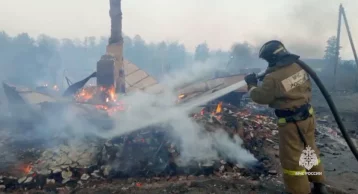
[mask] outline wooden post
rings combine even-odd
[[[350,30],[347,18],[345,12],[345,11],[342,5],[341,6],[341,13],[343,17],[345,24],[346,28],[350,43],[354,57],[357,69],[358,71],[358,59],[354,44]],[[358,76],[356,76],[356,90],[357,88],[357,84],[358,86],[357,79]],[[358,72],[356,73],[358,74]]]
[[[334,69],[334,73],[333,77],[334,75],[333,90],[337,89],[336,88],[336,74],[337,68],[339,61],[339,56],[340,42],[340,38],[341,24],[342,8],[342,3],[339,8],[338,21],[337,33],[336,40],[336,47],[335,58]]]

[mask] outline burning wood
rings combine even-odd
[[[185,94],[181,94],[177,97],[180,99],[182,99],[186,97],[186,95]]]
[[[86,87],[81,89],[75,96],[75,100],[78,102],[83,103],[87,103],[95,105],[96,108],[100,110],[104,110],[108,112],[109,114],[113,114],[118,111],[122,111],[126,108],[124,108],[124,103],[121,101],[117,101],[117,95],[115,92],[115,88],[113,87],[108,88],[101,86],[102,87],[93,86],[91,87]]]
[[[107,102],[111,101],[112,102],[116,102],[117,98],[114,87],[107,88],[103,87],[99,87],[94,86],[90,87],[86,87],[80,90],[75,96],[76,101],[79,102],[96,102],[100,101],[103,102]]]
[[[52,88],[54,89],[52,90],[59,91],[59,87],[56,85],[55,84]]]
[[[222,109],[222,102],[218,102],[220,103],[218,104],[215,112],[218,114],[219,113],[221,113]]]
[[[50,149],[46,147],[39,158],[21,167],[24,177],[7,176],[0,179],[0,185],[7,190],[22,188],[46,188],[50,185],[79,185],[90,181],[133,177],[150,179],[167,180],[172,179],[167,177],[213,175],[221,177],[234,177],[240,172],[240,176],[248,176],[256,179],[263,174],[267,175],[270,167],[267,157],[263,150],[263,143],[266,138],[271,135],[275,127],[270,117],[261,115],[254,115],[248,110],[242,109],[238,112],[228,108],[224,103],[220,102],[214,106],[205,107],[200,113],[193,115],[193,119],[205,126],[206,132],[211,133],[224,129],[232,137],[238,135],[244,139],[244,146],[266,165],[262,170],[252,171],[242,168],[242,164],[238,164],[231,161],[226,161],[224,156],[217,160],[201,161],[193,162],[189,165],[182,165],[180,158],[181,154],[181,146],[179,142],[171,137],[169,129],[165,126],[153,126],[109,140],[90,140],[73,146],[64,144]],[[116,95],[111,95],[110,90],[90,88],[86,88],[77,95],[77,99],[89,102],[102,95],[102,91],[106,94],[104,99],[116,102]],[[137,182],[137,187],[141,187],[143,183]]]
[[[26,173],[26,175],[30,173],[32,169],[32,165],[30,164],[26,165],[21,168],[23,171],[25,175]]]

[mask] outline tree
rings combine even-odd
[[[231,55],[233,58],[232,62],[230,63],[236,67],[242,68],[246,68],[248,65],[252,65],[253,61],[254,61],[253,50],[251,46],[246,42],[242,43],[235,43],[231,48]]]
[[[133,46],[133,42],[131,38],[127,36],[123,36],[123,45],[124,43],[123,50],[123,54],[127,59],[132,58],[131,53],[132,55]]]
[[[147,59],[148,52],[148,48],[145,41],[138,35],[136,35],[133,40],[133,49],[132,51],[133,55],[133,59],[132,57],[131,61],[137,64],[143,64],[143,65],[148,62],[148,57]],[[142,67],[143,69],[143,66]]]
[[[57,84],[57,75],[61,65],[61,59],[58,52],[59,41],[46,35],[40,35],[37,39],[36,44],[37,42],[37,61],[40,66],[38,70],[39,74],[40,72],[46,80],[44,81],[50,81],[52,85]]]
[[[341,69],[346,73],[350,74],[351,73],[355,74],[357,70],[356,69],[357,67],[354,60],[350,60],[346,61],[343,61],[341,65]]]
[[[207,43],[203,43],[199,44],[196,48],[194,58],[197,61],[205,62],[209,57],[209,49]]]
[[[334,35],[327,40],[327,45],[325,50],[324,59],[325,59],[327,64],[328,64],[327,68],[330,69],[334,68],[336,61],[336,53],[337,43],[337,39]],[[339,52],[338,54],[338,62],[340,61]],[[341,48],[342,47],[339,47],[339,51]]]
[[[12,39],[8,34],[4,32],[0,32],[0,55],[1,61],[0,66],[1,70],[0,74],[0,78],[9,73],[7,72],[8,68],[4,66],[6,65],[10,65],[5,63],[7,63],[12,59],[14,52],[13,53],[12,43]]]
[[[220,50],[214,50],[210,52],[210,56],[214,58],[220,60],[218,61],[223,61],[225,63],[229,61],[227,61],[228,59],[231,55],[231,53],[226,51],[225,51],[218,49]]]
[[[167,69],[173,66],[177,68],[183,67],[185,62],[186,56],[186,50],[184,46],[185,45],[180,44],[177,42],[173,42],[169,44],[168,43],[167,58],[168,60],[165,65],[167,66]]]
[[[0,67],[2,71],[0,73],[0,81],[7,80],[14,84],[18,84],[30,87],[38,86],[38,84],[43,83],[55,84],[59,79],[56,80],[56,77],[63,79],[64,72],[74,81],[81,79],[87,76],[96,69],[96,64],[100,58],[106,51],[106,47],[108,43],[108,37],[101,37],[97,39],[94,37],[86,37],[83,39],[64,39],[60,40],[46,35],[41,35],[35,39],[31,37],[26,33],[22,33],[16,36],[12,37],[4,32],[0,32]],[[161,76],[163,67],[167,70],[179,68],[192,56],[186,50],[183,44],[176,42],[147,43],[138,35],[133,38],[124,35],[124,58],[134,63],[153,76]],[[207,45],[205,50],[208,50]]]
[[[12,39],[11,44],[8,46],[12,53],[9,61],[2,61],[3,63],[5,62],[9,73],[6,77],[7,78],[14,83],[28,85],[33,85],[39,77],[43,75],[41,71],[42,71],[42,65],[38,61],[38,54],[37,47],[35,44],[35,40],[26,33],[21,33]]]

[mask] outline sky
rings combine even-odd
[[[242,42],[246,41],[258,47],[268,40],[275,39],[281,40],[289,50],[305,58],[322,57],[327,39],[331,36],[335,36],[337,31],[338,9],[340,3],[344,5],[354,41],[358,45],[358,13],[358,0],[226,0],[122,0],[123,24],[123,33],[132,37],[138,34],[145,40],[149,42],[170,41],[177,41],[184,44],[190,51],[194,50],[196,45],[205,42],[213,49],[229,49],[234,42]],[[15,35],[22,32],[26,32],[33,36],[45,34],[59,38],[83,38],[87,36],[108,36],[110,31],[109,0],[0,0],[0,30],[5,31],[11,35]],[[341,44],[342,48],[341,55],[343,59],[353,59],[352,53],[345,28],[342,26]]]

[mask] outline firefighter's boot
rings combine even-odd
[[[314,183],[314,186],[312,190],[312,194],[329,194],[327,189],[325,185],[321,183]]]

